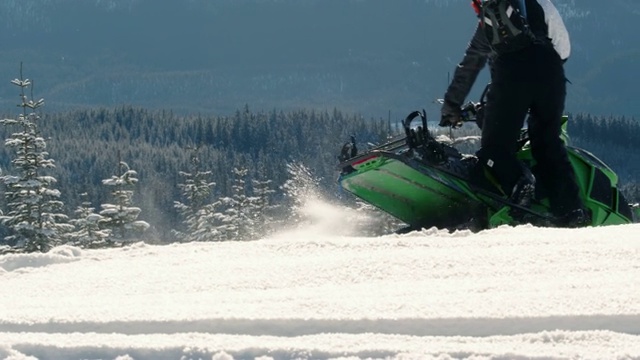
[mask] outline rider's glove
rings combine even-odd
[[[445,100],[442,106],[441,111],[441,118],[439,126],[444,127],[458,127],[462,126],[463,121],[462,120],[462,115],[461,111],[460,106],[452,103]]]

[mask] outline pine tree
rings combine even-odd
[[[198,212],[196,219],[198,220],[194,225],[195,230],[189,234],[193,241],[222,241],[227,239],[227,227],[226,215],[225,215],[217,209],[223,204],[219,201],[217,201],[212,203],[204,205]]]
[[[192,241],[206,241],[215,240],[220,234],[217,223],[219,218],[223,216],[215,210],[221,203],[210,203],[213,188],[217,183],[208,180],[211,176],[211,171],[202,171],[198,152],[199,148],[193,148],[190,157],[190,172],[179,172],[180,176],[184,178],[184,182],[178,185],[182,192],[185,202],[174,201],[174,206],[182,217],[185,228],[185,232],[174,231],[174,235],[181,241],[187,242]]]
[[[248,173],[248,169],[241,167],[236,167],[232,170],[234,178],[232,189],[233,193],[231,197],[226,197],[222,199],[223,203],[227,206],[225,213],[226,217],[223,219],[225,224],[224,231],[228,240],[247,240],[254,236],[255,220],[257,211],[255,206],[256,199],[247,195],[246,181]]]
[[[254,197],[253,198],[253,206],[255,210],[255,223],[252,236],[265,236],[271,234],[279,225],[274,216],[279,207],[277,205],[271,204],[271,198],[275,191],[271,188],[272,184],[272,180],[259,180],[256,179],[252,180]]]
[[[114,242],[110,239],[111,235],[111,229],[100,229],[100,224],[106,220],[104,216],[95,213],[95,208],[91,206],[91,202],[85,201],[75,210],[77,217],[69,222],[75,226],[75,231],[68,233],[66,237],[71,245],[78,246],[84,248],[97,248],[110,247],[114,246]],[[81,196],[87,196],[86,193]]]
[[[8,211],[0,218],[3,224],[7,226],[11,233],[5,239],[8,245],[26,252],[46,252],[62,242],[62,237],[65,232],[70,230],[73,226],[66,224],[67,216],[59,212],[64,204],[59,200],[60,192],[52,186],[57,182],[54,177],[46,174],[46,170],[56,167],[46,151],[46,142],[39,132],[38,123],[40,117],[36,110],[45,104],[43,99],[34,101],[25,95],[25,90],[32,85],[31,81],[23,78],[21,68],[20,73],[20,79],[16,79],[11,82],[20,88],[20,93],[22,113],[15,119],[2,119],[0,123],[6,126],[16,126],[19,130],[13,133],[4,143],[15,150],[15,158],[10,162],[18,175],[7,175],[0,177],[5,186],[5,195]]]
[[[137,172],[131,169],[126,162],[120,161],[118,167],[117,174],[108,179],[103,180],[102,183],[113,188],[111,194],[115,200],[115,204],[101,204],[102,209],[99,214],[105,218],[100,223],[101,229],[110,229],[112,232],[112,237],[123,243],[142,233],[151,226],[147,222],[137,220],[142,209],[132,206],[133,191],[132,188],[138,181],[137,177]]]

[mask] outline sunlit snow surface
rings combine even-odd
[[[60,247],[46,254],[0,256],[0,359],[262,359],[640,359],[640,225],[567,230],[527,227],[504,227],[476,234],[461,232],[450,234],[435,230],[371,238],[348,235],[359,232],[350,213],[326,204],[315,203],[307,209],[314,223],[252,242],[197,243],[156,246],[140,244],[118,249],[94,250]]]

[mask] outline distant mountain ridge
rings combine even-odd
[[[19,63],[24,62],[26,76],[35,79],[37,95],[46,98],[49,110],[127,104],[189,112],[230,113],[248,104],[257,109],[288,108],[336,108],[384,118],[390,110],[395,118],[422,106],[436,117],[438,108],[432,101],[442,96],[451,73],[460,59],[476,22],[467,0],[225,0],[43,0],[37,1],[3,0],[0,4],[0,80],[6,80],[6,86],[0,85],[0,106],[14,106],[16,95],[8,81],[18,76]],[[573,53],[566,67],[570,82],[566,111],[635,116],[640,115],[640,105],[634,100],[640,57],[640,44],[637,40],[640,16],[640,2],[629,0],[556,0],[555,4],[563,15],[572,37]],[[485,73],[471,96],[477,96],[487,78]]]

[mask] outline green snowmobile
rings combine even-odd
[[[507,197],[474,185],[469,180],[469,171],[478,159],[473,155],[463,154],[451,144],[435,138],[428,128],[425,110],[411,112],[402,123],[404,134],[384,144],[358,154],[354,136],[341,149],[339,169],[340,173],[338,181],[341,188],[409,225],[403,231],[433,227],[451,229],[470,229],[476,231],[504,225],[515,225],[528,223],[538,226],[554,226],[548,202],[544,195],[544,189],[537,188],[531,206],[525,207],[509,202]],[[568,145],[569,157],[577,175],[582,197],[591,215],[590,226],[625,224],[636,222],[640,219],[640,207],[628,203],[618,188],[618,177],[614,171],[588,151]],[[523,129],[519,141],[520,147],[518,158],[530,168],[535,164],[529,143],[527,130]],[[474,121],[483,104],[470,102],[461,109],[466,121]],[[566,133],[567,117],[564,117],[563,136],[565,143],[570,142]],[[422,122],[413,128],[412,121],[419,118]]]

